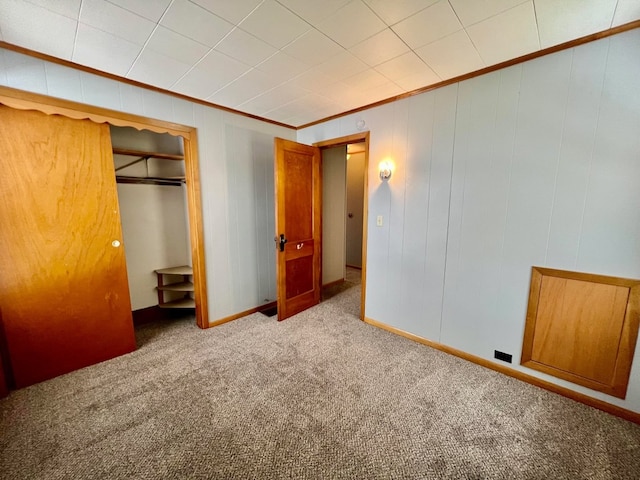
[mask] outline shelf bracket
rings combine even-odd
[[[115,167],[115,171],[119,171],[128,167],[149,159],[152,156],[148,155],[150,156],[144,156],[136,160],[116,168]],[[147,168],[147,174],[148,172],[148,166]]]

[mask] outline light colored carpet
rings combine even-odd
[[[362,323],[357,318],[359,289],[344,285],[329,292],[323,304],[283,322],[257,314],[202,332],[191,319],[148,325],[138,331],[139,349],[130,354],[15,392],[0,402],[0,478],[5,479],[317,479],[638,479],[640,471],[640,427],[607,414]]]

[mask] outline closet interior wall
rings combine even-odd
[[[132,309],[135,311],[158,305],[156,288],[157,282],[156,269],[192,264],[189,240],[189,227],[185,183],[179,180],[185,176],[184,160],[170,160],[151,157],[128,166],[143,156],[124,155],[113,153],[117,177],[161,178],[172,179],[172,183],[145,180],[141,183],[117,183],[117,188],[121,217]],[[160,134],[145,130],[139,131],[133,128],[111,126],[111,137],[114,150],[130,150],[183,156],[183,139],[169,134]]]

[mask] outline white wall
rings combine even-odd
[[[346,227],[345,223],[346,211],[346,145],[322,150],[322,273],[322,284],[325,285],[345,278]]]
[[[208,297],[210,322],[260,305],[264,300],[263,291],[275,292],[275,275],[262,275],[255,264],[242,263],[245,257],[258,255],[259,244],[257,239],[274,235],[269,223],[246,217],[233,206],[248,202],[273,202],[273,198],[257,198],[258,191],[244,188],[236,189],[230,187],[230,172],[227,158],[240,146],[227,136],[227,128],[231,126],[250,131],[252,135],[295,139],[295,131],[256,120],[129,85],[9,51],[0,49],[0,84],[11,87],[162,120],[197,127],[198,135]],[[273,182],[272,154],[274,148],[271,143],[268,155],[263,156],[260,164],[250,163],[251,174],[266,185]],[[246,228],[256,230],[256,241],[250,242],[242,249],[236,248],[234,233]],[[254,282],[258,277],[261,287],[247,292],[239,287]],[[244,157],[235,157],[239,161],[249,161]]]
[[[636,352],[626,400],[620,400],[519,366],[531,269],[532,265],[640,279],[640,61],[640,30],[637,29],[413,97],[331,121],[298,132],[299,142],[310,143],[356,133],[359,119],[370,129],[369,208],[366,313],[370,318],[492,361],[494,348],[515,355],[513,368],[640,413],[640,347]],[[379,160],[391,155],[397,168],[389,182],[381,183],[376,173]],[[384,226],[375,227],[376,215],[383,215]]]

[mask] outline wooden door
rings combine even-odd
[[[0,302],[15,387],[22,387],[135,350],[133,328],[109,131],[107,125],[31,111],[23,111],[0,106],[0,193]]]
[[[6,344],[4,340],[4,331],[2,317],[2,310],[0,305],[0,398],[8,395],[9,389],[9,376],[8,363],[6,359],[8,358],[8,354],[6,350]]]
[[[321,174],[320,170],[321,160],[320,149],[286,140],[275,138],[276,243],[277,273],[277,300],[278,320],[282,320],[319,303],[321,286]]]

